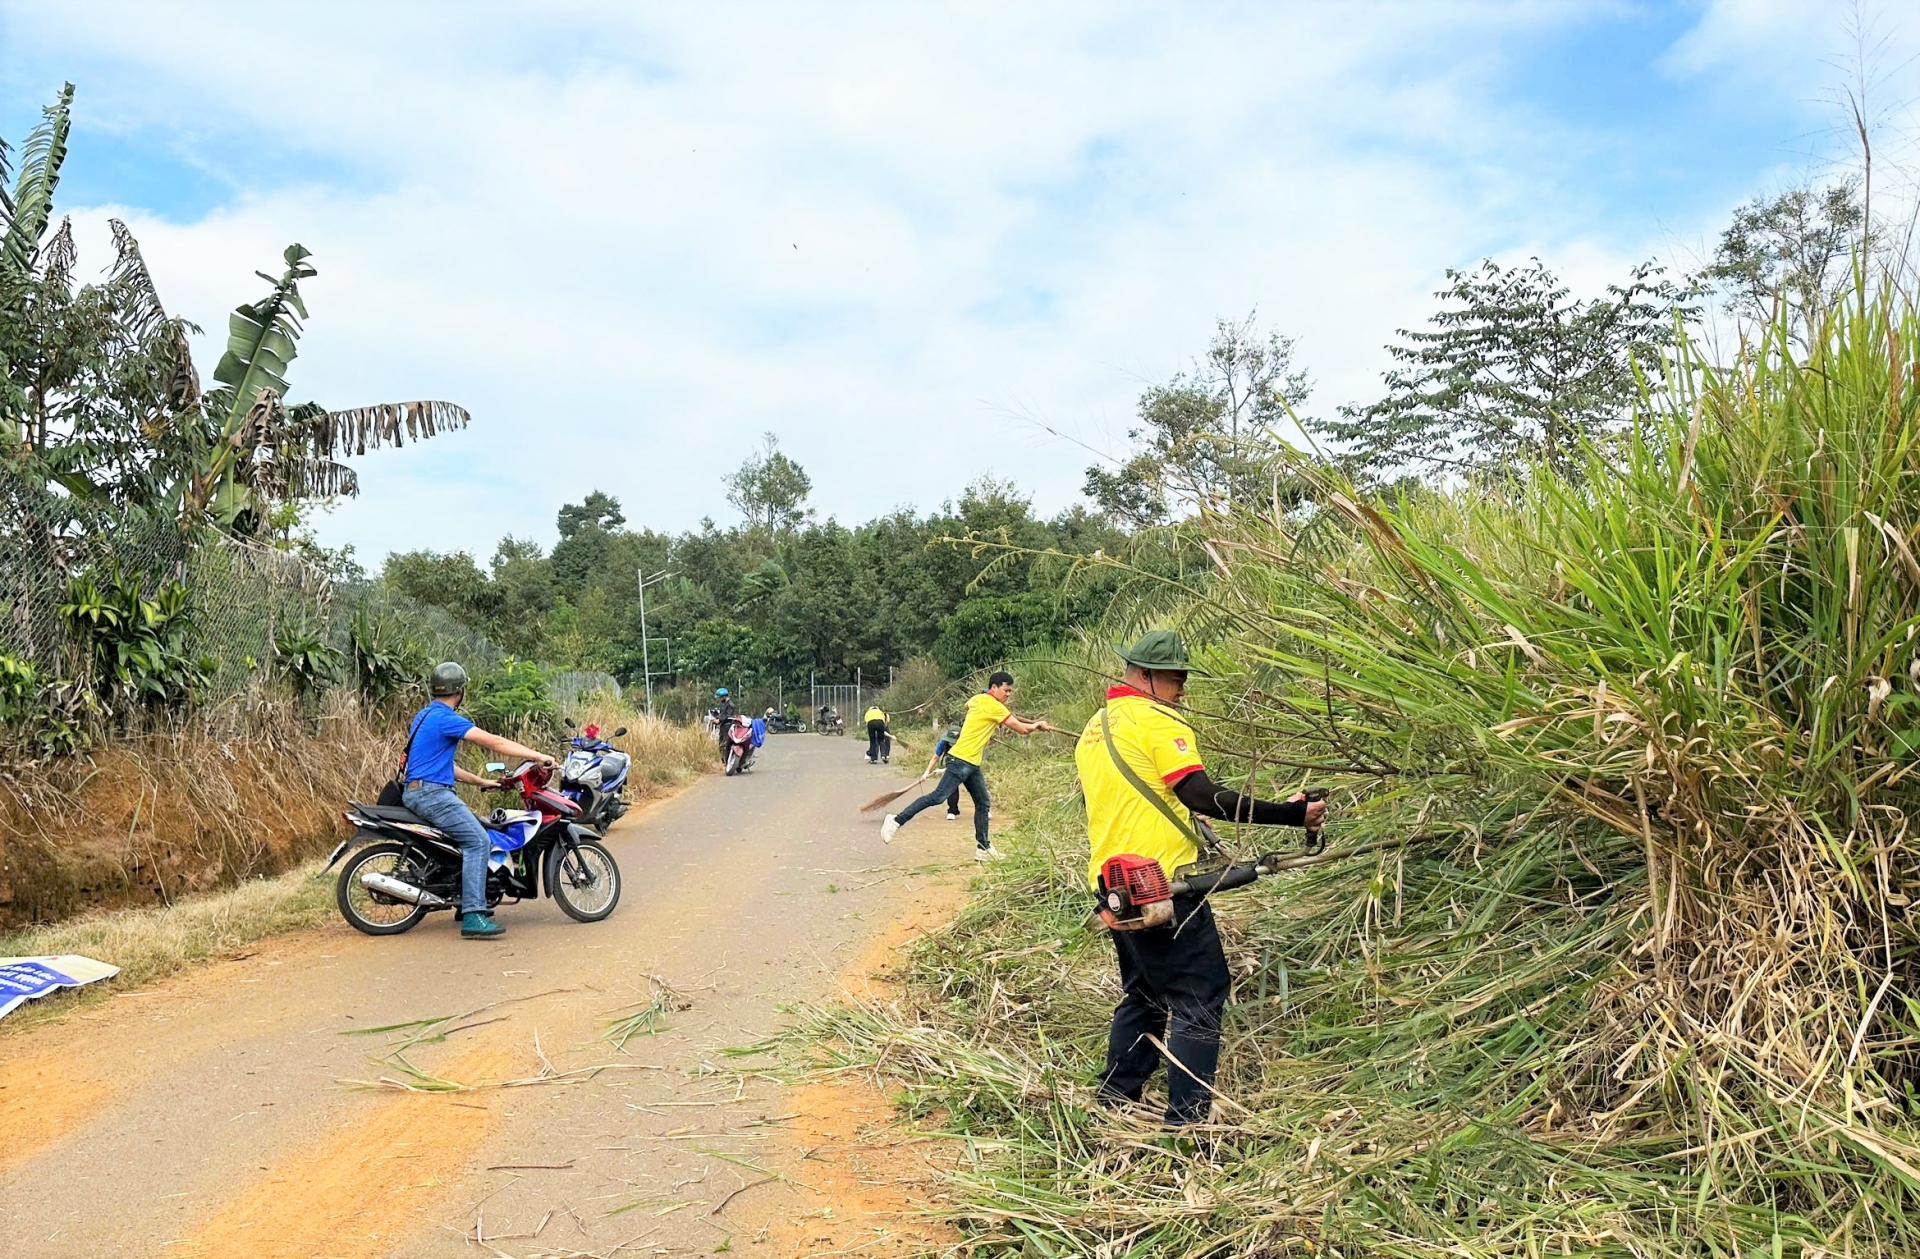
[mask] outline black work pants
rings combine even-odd
[[[890,756],[891,737],[884,722],[868,722],[869,746],[867,756],[870,761],[876,761]]]
[[[1210,906],[1200,897],[1175,897],[1173,925],[1131,932],[1112,932],[1125,995],[1113,1014],[1106,1064],[1098,1083],[1099,1094],[1111,1099],[1140,1100],[1145,1084],[1161,1061],[1161,1050],[1147,1038],[1156,1037],[1166,1046],[1169,1102],[1165,1118],[1170,1125],[1200,1124],[1208,1118],[1219,1054],[1222,1018],[1230,987],[1230,975]]]

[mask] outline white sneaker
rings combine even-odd
[[[898,820],[896,815],[887,815],[883,820],[881,827],[881,837],[884,843],[890,844],[902,825]]]
[[[961,819],[961,814],[956,812],[945,813],[945,820],[952,821],[957,821]]]
[[[980,848],[976,847],[974,858],[977,862],[988,863],[998,862],[1004,860],[1005,854],[994,847]]]

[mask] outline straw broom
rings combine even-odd
[[[931,777],[931,770],[903,788],[878,795],[862,806],[859,812],[866,813],[875,811],[908,793]]]

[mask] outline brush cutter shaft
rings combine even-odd
[[[1193,893],[1202,894],[1230,890],[1250,884],[1267,871],[1263,864],[1236,864],[1212,871],[1190,875],[1185,878],[1174,880],[1171,885],[1174,896]]]

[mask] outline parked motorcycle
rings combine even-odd
[[[726,775],[731,776],[743,773],[752,766],[757,746],[753,722],[743,717],[735,717],[727,728],[724,763]]]
[[[630,757],[600,737],[600,727],[590,723],[569,741],[571,749],[560,767],[559,794],[580,805],[584,824],[602,833],[627,811],[626,786],[631,767]],[[627,733],[627,727],[619,727],[612,735],[617,738]],[[568,717],[565,725],[574,729],[574,722]]]
[[[776,712],[772,717],[767,719],[768,731],[775,733],[806,733],[809,727],[805,720],[795,715],[790,716]]]
[[[838,712],[830,707],[822,710],[819,719],[817,729],[823,735],[843,735],[845,731],[844,721]]]
[[[622,891],[619,866],[598,835],[579,824],[582,807],[568,797],[546,789],[554,771],[530,760],[501,779],[502,789],[518,791],[523,809],[495,808],[482,820],[493,842],[487,872],[487,907],[503,901],[535,899],[545,890],[567,915],[580,922],[602,921],[614,911]],[[431,912],[444,909],[460,912],[462,860],[457,841],[403,807],[351,802],[343,815],[356,831],[333,852],[328,869],[352,851],[337,881],[336,902],[345,920],[356,929],[369,935],[397,935],[413,928]],[[504,764],[488,764],[490,775],[505,770]]]

